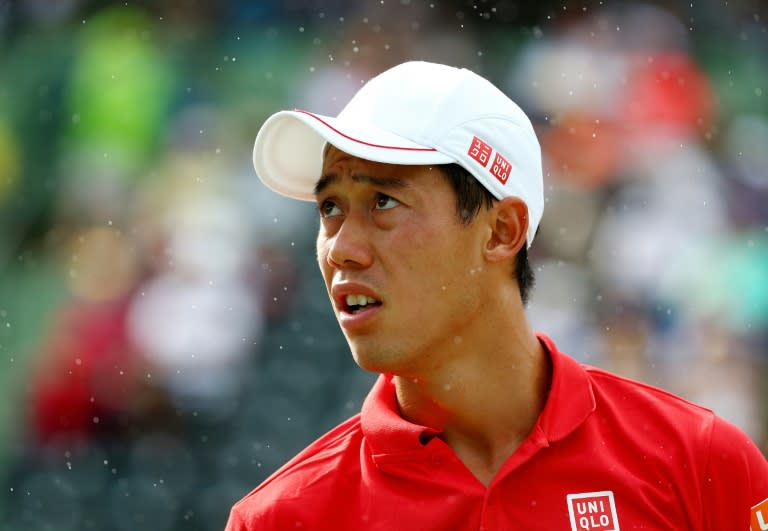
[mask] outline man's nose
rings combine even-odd
[[[327,262],[334,268],[365,268],[371,265],[373,257],[370,241],[369,229],[362,215],[352,214],[346,217],[339,229],[328,242]]]

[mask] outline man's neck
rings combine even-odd
[[[517,322],[526,326],[505,328],[505,333],[484,336],[487,341],[465,342],[466,354],[445,356],[452,361],[426,375],[414,377],[394,376],[398,403],[402,416],[412,422],[436,428],[442,432],[442,437],[482,484],[488,485],[500,467],[525,439],[533,428],[546,400],[551,372],[549,357],[527,324],[523,315]]]

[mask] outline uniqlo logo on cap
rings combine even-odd
[[[490,158],[492,148],[486,143],[477,137],[474,136],[468,152],[468,155],[478,162],[484,167],[486,167]]]
[[[506,184],[511,170],[511,165],[506,158],[497,152],[494,162],[490,169],[491,174],[493,174],[502,184]]]
[[[572,531],[620,531],[614,499],[612,491],[571,494],[566,495]]]
[[[750,531],[764,531],[768,530],[768,497],[760,503],[754,506],[751,511]]]

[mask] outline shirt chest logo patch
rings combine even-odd
[[[752,507],[751,514],[750,531],[764,531],[768,530],[768,497],[764,501]]]
[[[620,531],[613,491],[608,491],[570,494],[567,495],[567,500],[571,526],[571,531]]]

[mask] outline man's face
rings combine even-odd
[[[420,374],[447,361],[444,357],[463,342],[463,332],[480,314],[485,277],[482,251],[491,229],[479,218],[466,226],[459,221],[455,209],[455,196],[451,186],[437,167],[388,165],[359,159],[330,146],[324,159],[323,172],[315,190],[321,220],[316,246],[318,261],[337,318],[358,364],[365,369],[407,376]]]

